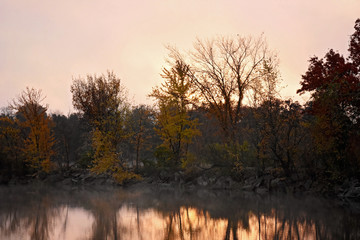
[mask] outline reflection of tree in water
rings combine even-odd
[[[90,196],[83,201],[88,201],[86,205],[88,210],[93,214],[94,220],[92,227],[92,233],[90,239],[121,239],[121,232],[126,229],[123,229],[119,220],[121,218],[119,210],[124,204],[126,200],[121,192],[114,192],[114,194],[103,194],[100,192],[99,194],[95,194],[95,196]]]
[[[199,235],[206,227],[207,221],[206,222],[207,217],[206,213],[197,209],[186,207],[180,207],[178,210],[170,212],[164,215],[165,220],[166,224],[164,240],[176,239],[198,239]]]
[[[247,196],[241,193],[195,191],[193,192],[149,189],[144,191],[114,189],[110,191],[75,191],[71,192],[58,190],[27,190],[19,194],[22,190],[0,190],[0,237],[8,237],[18,231],[32,239],[49,239],[54,233],[55,224],[63,232],[62,239],[66,236],[68,216],[68,212],[75,208],[82,208],[92,216],[89,231],[82,236],[86,239],[229,239],[305,239],[309,238],[320,239],[355,239],[360,237],[360,230],[356,227],[360,225],[359,214],[348,212],[329,203],[318,199],[298,200],[290,198],[260,197],[251,195]],[[329,210],[331,210],[331,215],[336,217],[330,219]]]
[[[10,197],[10,199],[5,200],[1,199],[0,212],[0,229],[3,234],[8,237],[14,232],[21,230],[28,233],[30,239],[36,240],[49,239],[49,234],[54,226],[53,218],[59,215],[59,208],[53,206],[53,197],[46,194],[44,196],[41,191],[36,191],[29,194],[33,197],[29,197],[25,195],[20,195],[14,194],[14,198],[11,198],[14,193],[10,192],[2,197]]]
[[[32,216],[30,215],[27,219],[26,224],[25,222],[25,227],[29,229],[31,238],[32,239],[36,240],[49,239],[49,232],[53,226],[53,221],[54,217],[58,215],[58,208],[53,208],[52,203],[52,199],[48,196],[46,196],[39,202],[37,206],[34,206],[34,211],[32,212]]]

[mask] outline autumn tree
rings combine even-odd
[[[36,173],[45,172],[49,172],[51,169],[53,164],[51,160],[52,156],[55,154],[53,147],[55,140],[51,128],[53,125],[53,121],[47,114],[47,106],[40,104],[44,99],[41,90],[26,88],[17,99],[13,101],[11,108],[17,111],[17,115],[25,120],[20,122],[20,126],[27,131],[25,142],[22,150],[26,156],[26,160],[29,165]]]
[[[86,79],[80,78],[74,80],[71,89],[73,96],[73,104],[75,109],[79,110],[88,121],[92,127],[92,146],[94,150],[94,160],[91,170],[98,174],[107,173],[114,177],[117,181],[121,182],[124,180],[133,176],[127,169],[125,159],[122,159],[120,146],[121,142],[128,138],[128,134],[125,127],[128,109],[125,92],[120,80],[114,73],[108,71],[107,75],[95,76],[88,75]]]
[[[350,38],[349,57],[345,58],[340,54],[331,49],[322,60],[315,56],[309,60],[310,64],[307,71],[302,77],[301,87],[297,92],[301,94],[307,92],[311,92],[311,97],[309,105],[311,106],[311,113],[315,116],[315,120],[312,129],[319,156],[323,159],[326,167],[330,170],[334,171],[341,170],[339,171],[355,169],[352,166],[360,164],[360,153],[358,148],[360,141],[360,63],[359,59],[360,51],[360,18],[355,22],[355,31]]]
[[[158,126],[157,131],[163,141],[162,147],[166,149],[170,154],[170,166],[178,167],[182,164],[186,164],[186,160],[188,152],[188,146],[192,141],[195,136],[199,134],[197,127],[198,123],[197,119],[191,119],[189,113],[194,91],[192,83],[189,76],[189,66],[180,61],[176,61],[173,67],[169,70],[164,68],[161,75],[165,81],[161,86],[154,88],[150,96],[156,99],[157,102],[158,112],[156,116]]]
[[[194,45],[194,49],[187,58],[183,57],[176,49],[171,49],[171,56],[176,59],[190,65],[191,67],[188,74],[191,76],[191,81],[196,87],[200,102],[204,104],[212,115],[217,119],[227,142],[235,142],[237,131],[237,125],[242,116],[241,112],[245,97],[254,94],[260,95],[259,93],[264,88],[263,79],[272,72],[264,71],[264,68],[272,69],[276,69],[276,57],[269,51],[265,40],[262,36],[258,38],[246,37],[239,36],[235,38],[218,37],[218,38],[206,41],[197,40]]]

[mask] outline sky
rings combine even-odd
[[[153,87],[162,83],[160,75],[162,67],[166,66],[167,51],[165,46],[170,45],[184,51],[192,50],[196,38],[207,39],[219,36],[259,36],[263,33],[267,40],[270,49],[276,52],[280,61],[280,70],[283,87],[281,93],[283,97],[290,97],[301,102],[307,101],[308,96],[298,96],[295,91],[300,88],[301,75],[306,72],[309,58],[315,55],[321,57],[331,48],[346,55],[350,36],[354,31],[355,20],[360,17],[360,0],[188,0],[65,0],[59,1],[37,0],[0,0],[0,108],[5,107],[27,87],[41,89],[46,98],[43,103],[48,104],[50,112],[67,114],[74,112],[70,90],[73,79],[113,71],[127,89],[129,98],[132,104],[152,104],[148,96]]]

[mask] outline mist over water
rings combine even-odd
[[[0,191],[0,239],[360,239],[360,213],[352,208],[342,207],[334,202],[318,198],[310,197],[295,198],[290,196],[262,196],[241,192],[197,190],[169,189],[163,189],[152,186],[145,187],[89,189],[64,189],[45,186],[13,186],[9,187],[1,186]]]

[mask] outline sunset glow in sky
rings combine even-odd
[[[122,0],[72,0],[56,1],[34,0],[0,0],[0,108],[7,106],[10,101],[21,93],[27,86],[42,90],[47,97],[44,102],[48,104],[51,112],[59,111],[65,114],[73,111],[71,100],[70,86],[73,78],[90,74],[101,74],[111,69],[122,81],[128,90],[130,99],[134,100],[134,104],[151,103],[147,96],[156,85],[160,84],[162,80],[159,74],[166,64],[165,59],[167,55],[166,45],[172,45],[184,51],[192,49],[192,44],[197,37],[204,39],[223,35],[228,36],[247,35],[258,36],[263,32],[270,48],[277,52],[280,62],[280,70],[285,88],[282,92],[283,97],[292,97],[298,100],[306,100],[296,95],[300,80],[307,68],[309,58],[315,55],[322,57],[331,48],[345,54],[348,47],[349,37],[354,31],[353,27],[356,19],[360,17],[360,0],[319,0],[315,1],[305,0],[256,0],[252,1],[234,0],[143,0],[128,1]]]

